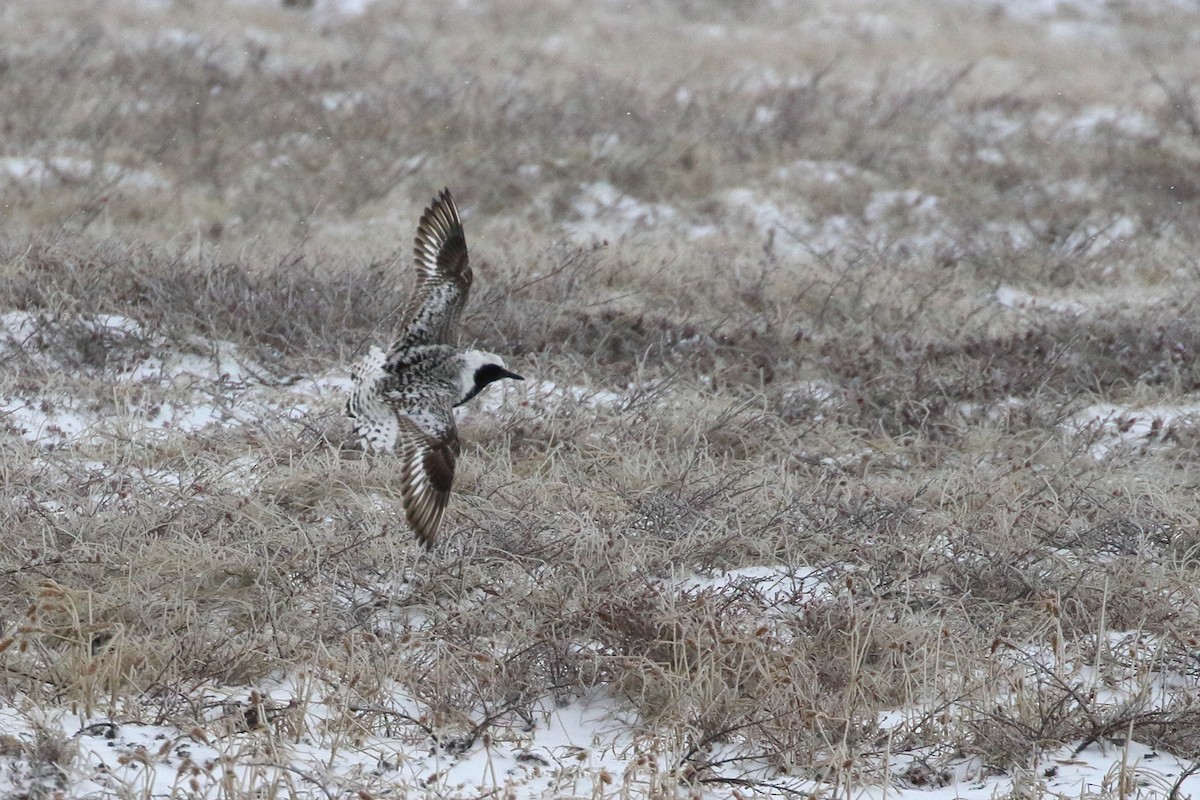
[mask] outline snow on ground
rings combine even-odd
[[[96,180],[112,184],[122,188],[145,190],[155,190],[167,188],[168,182],[146,170],[128,168],[114,163],[64,156],[46,157],[0,157],[0,175],[12,182],[24,186],[39,186]]]
[[[1122,449],[1165,446],[1181,427],[1195,427],[1200,417],[1200,400],[1193,402],[1135,407],[1104,403],[1094,404],[1075,414],[1066,424],[1067,430],[1077,436],[1088,437],[1091,441],[1089,452],[1094,459],[1102,461]]]
[[[543,798],[649,796],[686,750],[686,743],[667,741],[633,717],[625,704],[601,690],[547,700],[528,717],[501,720],[478,736],[470,728],[431,731],[424,727],[422,705],[398,685],[385,707],[365,706],[337,678],[304,671],[267,686],[204,686],[192,701],[205,710],[204,724],[189,731],[156,724],[131,712],[39,707],[19,696],[0,708],[0,796],[15,796],[40,785],[60,789],[63,797],[221,797],[235,790],[301,798],[367,794],[399,796]],[[340,405],[351,380],[344,370],[277,381],[232,343],[195,339],[174,347],[133,320],[115,314],[50,320],[24,312],[0,313],[0,360],[23,357],[49,373],[62,369],[60,326],[84,334],[83,341],[103,344],[94,367],[97,379],[142,390],[113,393],[130,399],[118,422],[133,440],[258,423],[264,413],[295,418]],[[1080,747],[1078,743],[1047,751],[1029,773],[1000,774],[966,755],[936,773],[926,765],[936,753],[881,754],[874,778],[845,790],[855,798],[991,798],[1020,791],[1074,797],[1101,791],[1132,797],[1164,796],[1189,765],[1134,742],[1103,740]],[[807,603],[837,602],[840,583],[829,574],[803,565],[764,565],[708,575],[681,575],[660,586],[683,597],[710,596],[741,604],[758,625],[801,612]],[[9,433],[45,448],[70,448],[112,430],[113,409],[92,408],[60,392],[8,383],[0,392],[0,417]],[[638,388],[612,389],[557,384],[532,377],[487,393],[465,414],[523,413],[579,405],[618,414]],[[1101,459],[1119,445],[1148,441],[1200,408],[1200,404],[1135,408],[1095,405],[1075,416],[1073,433],[1095,436],[1092,454]],[[791,792],[828,793],[831,788],[812,773],[787,775],[740,752],[733,741],[714,745],[713,761],[730,758],[727,774],[716,766],[713,779],[761,780],[760,787],[740,786],[742,797],[779,797]],[[39,741],[64,740],[76,753],[65,776],[46,774],[28,754]],[[426,609],[400,608],[395,619],[381,619],[379,635],[427,630]],[[1120,704],[1147,682],[1144,674],[1125,687],[1097,687],[1096,703]],[[899,730],[921,716],[918,709],[897,709],[878,720],[882,731]],[[180,476],[153,470],[127,476],[131,482],[171,486]],[[1004,288],[995,299],[1015,309],[1035,302]],[[731,784],[716,783],[696,787],[705,798],[728,797]],[[1200,777],[1186,777],[1179,796],[1200,795]],[[102,480],[113,468],[98,461],[81,464]],[[920,198],[897,195],[903,205],[936,208]],[[350,736],[355,718],[374,718]],[[371,598],[346,595],[345,603],[369,602]],[[1086,667],[1075,667],[1074,677],[1087,681]],[[380,596],[395,597],[395,587],[380,587]]]
[[[757,566],[732,570],[709,576],[695,576],[678,579],[674,584],[684,593],[709,593],[721,595],[750,592],[759,599],[764,608],[775,608],[782,604],[796,604],[803,598],[811,599],[815,597],[828,598],[834,594],[820,571],[808,567],[784,568],[776,566]]]
[[[1050,797],[1086,797],[1098,795],[1138,798],[1166,797],[1177,780],[1191,766],[1187,763],[1134,742],[1114,742],[1104,741],[1080,749],[1078,744],[1056,748],[1043,755],[1028,775],[1002,778],[986,777],[987,771],[977,760],[966,759],[948,775],[936,775],[917,758],[899,759],[908,763],[894,772],[910,785],[906,790],[887,792],[888,797],[918,797],[936,800],[955,798],[985,800],[1007,796]],[[1190,797],[1200,790],[1200,778],[1192,776],[1181,782],[1179,797]]]
[[[583,185],[572,207],[578,219],[564,226],[568,235],[582,241],[622,239],[638,231],[667,225],[675,227],[681,225],[681,215],[675,208],[664,204],[648,203],[624,193],[608,182],[597,182]],[[593,150],[600,154],[614,146],[615,135],[602,137],[593,142]]]
[[[332,17],[338,16],[355,17],[362,15],[377,0],[310,0],[306,2],[296,2],[293,7],[296,11],[312,10],[322,15]],[[280,0],[235,0],[240,5],[275,10],[281,6]]]
[[[775,177],[782,186],[779,199],[758,189],[742,188],[727,190],[721,195],[726,217],[741,221],[757,232],[773,249],[790,258],[806,258],[813,253],[833,251],[844,245],[848,237],[865,235],[865,231],[891,230],[904,245],[914,248],[929,248],[945,241],[937,230],[940,213],[937,198],[912,189],[873,191],[858,215],[835,214],[818,217],[802,199],[802,183],[874,182],[874,178],[851,164],[803,161],[776,171]],[[717,225],[689,220],[680,210],[667,204],[643,202],[605,181],[582,185],[572,206],[576,219],[562,225],[568,236],[579,241],[620,240],[650,229],[672,229],[689,242],[718,235]]]
[[[359,16],[366,12],[375,0],[319,0],[314,5],[318,10],[333,14],[338,14],[348,16]]]
[[[549,380],[529,380],[521,382],[507,381],[498,384],[502,391],[490,390],[482,396],[478,405],[479,410],[492,414],[512,404],[514,400],[523,407],[542,409],[561,406],[565,404],[582,405],[598,408],[616,408],[629,400],[629,393],[618,393],[610,390],[573,385],[559,385]],[[470,414],[469,408],[465,413]]]
[[[928,251],[951,242],[939,229],[941,217],[938,198],[912,189],[871,191],[859,213],[818,215],[803,201],[794,181],[788,181],[786,200],[776,200],[760,191],[743,188],[727,190],[722,197],[729,217],[743,220],[765,240],[768,249],[790,259],[808,260],[814,254],[834,252],[845,248],[847,241],[866,240],[890,241],[913,251]],[[858,179],[862,176],[833,164],[817,166],[810,162],[784,169],[776,175],[786,180],[794,174],[805,176],[809,181],[832,182],[844,175]]]
[[[413,790],[430,797],[476,797],[500,787],[526,797],[587,796],[622,774],[635,785],[637,768],[628,756],[644,747],[612,701],[599,692],[558,705],[551,703],[510,727],[494,726],[486,740],[467,731],[436,731],[440,745],[423,725],[421,704],[398,691],[386,708],[358,703],[338,679],[301,674],[269,687],[205,690],[196,704],[207,709],[205,725],[189,730],[63,709],[51,711],[17,705],[0,709],[0,729],[20,741],[33,742],[40,735],[65,738],[77,751],[70,772],[62,782],[63,797],[223,797],[235,786],[240,797],[255,793],[296,798],[350,796],[363,790],[400,797]],[[0,795],[11,796],[47,780],[20,759],[0,754]],[[354,718],[391,718],[391,736],[365,735],[346,726]],[[286,755],[287,770],[270,765],[263,751]]]
[[[307,798],[354,796],[564,798],[649,797],[657,780],[677,762],[686,743],[664,741],[642,727],[620,702],[601,690],[545,702],[530,715],[490,726],[485,737],[469,728],[429,730],[422,705],[398,686],[384,706],[363,702],[337,677],[303,672],[260,687],[205,687],[191,700],[204,711],[203,723],[187,731],[117,714],[37,707],[20,699],[0,709],[0,732],[7,744],[0,750],[0,796],[19,796],[37,786],[61,791],[60,797],[218,797],[254,794]],[[1179,798],[1200,794],[1200,776],[1188,774],[1190,764],[1135,742],[1109,737],[1048,748],[1029,772],[1003,774],[966,754],[936,771],[927,765],[934,753],[914,752],[880,756],[878,784],[841,787],[845,797],[939,800],[1025,796],[1084,797],[1097,793],[1134,798],[1165,797],[1178,782]],[[741,797],[826,796],[833,788],[811,775],[781,775],[777,770],[743,759],[733,742],[716,745],[711,759],[735,758],[739,769],[726,775],[718,769],[709,777],[759,781],[759,787],[741,785]],[[75,754],[65,775],[41,768],[22,751],[39,741],[63,740]],[[922,715],[918,708],[883,715],[879,722],[886,732]],[[696,797],[730,797],[729,788],[719,782],[697,787]],[[712,579],[710,586],[729,588],[740,575]],[[770,579],[765,569],[743,574]]]
[[[308,669],[254,686],[204,686],[188,699],[203,719],[188,731],[121,712],[38,706],[19,697],[0,707],[0,796],[22,796],[36,787],[61,792],[60,797],[164,797],[217,798],[232,794],[318,798],[361,796],[464,798],[605,798],[662,796],[654,790],[688,750],[689,742],[668,740],[641,723],[625,704],[601,688],[545,700],[529,714],[502,719],[484,729],[465,715],[461,724],[431,729],[427,709],[398,682],[381,700],[365,701],[338,675]],[[1118,736],[1106,736],[1093,741],[1048,746],[1031,769],[1005,773],[966,753],[946,763],[935,751],[879,752],[860,784],[836,788],[838,797],[911,800],[987,799],[1008,796],[1082,797],[1097,794],[1135,798],[1200,795],[1200,778],[1180,759]],[[832,598],[837,589],[807,567],[758,566],[706,576],[682,576],[669,583],[684,596],[704,592],[729,601],[754,597],[773,613],[795,613],[794,603]],[[830,796],[836,789],[813,773],[787,774],[740,751],[736,738],[715,744],[707,760],[715,765],[689,797],[726,798],[736,785],[741,797]],[[1138,695],[1151,704],[1168,702],[1171,691],[1188,691],[1161,676],[1130,675],[1128,681],[1102,680],[1089,664],[1070,664],[1040,644],[1001,655],[1015,664],[1045,663],[1100,707],[1119,707]],[[879,730],[901,735],[931,712],[912,706],[880,715]],[[73,754],[63,775],[29,757],[38,744],[59,741]],[[1108,632],[1106,640],[1113,653],[1155,645],[1144,632]]]
[[[1092,21],[1118,21],[1129,8],[1125,3],[1108,0],[1006,0],[1000,5],[991,0],[957,0],[962,5],[977,6],[981,5],[1015,19],[1031,21],[1042,21],[1059,17],[1069,19],[1082,19]],[[1196,7],[1193,0],[1140,0],[1136,8],[1143,13],[1158,13],[1169,12],[1174,9],[1188,9]]]
[[[260,419],[263,413],[292,414],[307,409],[302,395],[279,395],[254,377],[267,373],[242,355],[233,343],[194,339],[184,351],[167,346],[160,337],[146,335],[136,321],[116,315],[98,315],[67,320],[50,320],[23,311],[0,315],[0,357],[25,357],[51,376],[48,380],[9,387],[0,398],[0,420],[9,431],[42,446],[77,444],[109,435],[116,429],[144,437],[155,431],[197,432],[213,425],[245,424]],[[128,406],[115,408],[83,404],[64,391],[55,391],[52,376],[68,372],[80,375],[90,372],[98,379],[132,390]],[[90,348],[88,358],[79,357],[77,348]]]
[[[1001,286],[994,291],[994,299],[1002,307],[1015,310],[1046,310],[1070,316],[1079,316],[1087,312],[1088,307],[1072,300],[1053,300],[1006,286]]]

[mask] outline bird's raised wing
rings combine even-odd
[[[449,431],[440,436],[434,436],[427,432],[411,417],[404,413],[398,413],[399,429],[396,439],[395,452],[402,462],[401,479],[401,493],[407,521],[421,544],[428,549],[432,549],[450,495],[458,449],[458,439],[451,419]]]
[[[405,310],[403,328],[391,351],[429,344],[451,344],[462,310],[467,302],[472,276],[465,237],[457,208],[448,189],[443,189],[421,216],[414,243],[414,258],[417,278],[414,292]]]

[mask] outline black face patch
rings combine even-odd
[[[490,383],[502,379],[524,380],[523,377],[493,363],[489,363],[477,368],[473,376],[474,385],[471,391],[456,405],[461,405],[474,397]]]
[[[476,370],[474,377],[475,385],[479,390],[494,381],[506,378],[518,380],[524,380],[522,376],[515,374],[496,364],[486,364]]]

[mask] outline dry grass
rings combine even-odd
[[[317,35],[274,6],[242,7],[245,39],[183,7],[170,12],[187,37],[115,32],[106,18],[63,38],[53,6],[5,11],[43,33],[21,42],[0,39],[0,159],[40,159],[41,179],[4,172],[6,229],[0,244],[0,312],[26,312],[22,340],[0,344],[0,398],[31,398],[101,420],[88,436],[23,437],[13,411],[1,411],[0,698],[28,710],[72,707],[89,717],[172,726],[212,740],[251,736],[256,768],[220,791],[240,798],[275,780],[336,794],[380,791],[386,779],[361,775],[338,784],[266,770],[314,733],[303,714],[307,700],[327,708],[320,735],[342,744],[384,735],[455,753],[511,739],[551,708],[601,689],[631,711],[647,754],[623,778],[632,796],[669,796],[679,788],[768,792],[793,775],[834,794],[878,780],[903,753],[922,762],[890,780],[929,786],[971,758],[979,775],[1026,769],[1055,744],[1132,739],[1200,759],[1200,736],[1190,706],[1200,634],[1196,428],[1183,416],[1093,458],[1112,431],[1069,424],[1089,403],[1183,404],[1198,387],[1197,246],[1195,63],[1155,59],[1173,25],[1150,14],[1114,22],[1148,49],[1123,56],[1039,50],[1039,67],[1070,65],[1058,96],[1044,78],[995,82],[995,51],[1020,50],[1023,21],[945,9],[910,23],[919,44],[934,22],[964,26],[963,53],[931,49],[908,70],[855,60],[870,44],[814,38],[809,56],[770,55],[774,5],[685,2],[644,10],[645,37],[672,25],[727,24],[765,51],[756,67],[698,39],[695,71],[653,75],[644,53],[617,66],[542,49],[508,13],[483,12],[452,24],[425,9],[389,34],[367,34],[404,16],[384,4]],[[464,334],[508,355],[521,373],[596,397],[586,403],[515,393],[498,413],[472,413],[444,544],[421,558],[397,514],[396,466],[383,459],[341,460],[338,398],[291,395],[298,380],[342,366],[367,343],[386,339],[405,296],[406,245],[417,206],[445,182],[461,196],[479,275]],[[29,768],[11,779],[30,797],[50,796],[71,768],[72,747],[47,728],[30,741],[0,735],[0,756]],[[131,371],[168,352],[211,360],[217,373],[183,380],[130,380]],[[278,707],[260,695],[214,709],[212,692],[296,677],[309,694]],[[145,431],[157,412],[201,399],[227,424]],[[492,28],[531,60],[518,72],[492,69],[515,56],[487,45],[468,57],[466,40]],[[579,20],[564,6],[526,2],[515,16],[551,28]],[[634,209],[586,211],[579,198],[606,182]],[[1085,124],[1100,93],[1085,72],[1111,82],[1112,118]],[[723,571],[767,565],[789,578],[709,580]],[[222,375],[224,347],[235,350],[247,372]],[[579,47],[598,53],[599,28],[579,33]],[[133,319],[133,330],[97,324],[107,313]],[[661,64],[686,57],[670,37]],[[878,59],[905,45],[885,34]],[[584,796],[619,796],[599,781]],[[1002,286],[1028,301],[997,303]],[[597,219],[615,234],[593,242]]]

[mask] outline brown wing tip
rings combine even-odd
[[[436,501],[431,505],[423,502],[419,508],[413,497],[407,496],[404,503],[406,520],[419,544],[426,550],[431,550],[435,544],[444,506],[438,509]]]
[[[402,475],[403,488],[402,493],[406,518],[419,543],[428,551],[433,548],[448,500],[454,477],[455,457],[452,443],[425,438],[424,447],[411,454]]]
[[[414,256],[419,263],[441,264],[442,260],[441,255],[447,249],[465,254],[466,250],[465,236],[458,210],[449,189],[445,187],[430,203],[420,217],[414,242]],[[451,260],[461,271],[466,262],[465,258]]]
[[[418,514],[406,509],[406,517],[410,528],[413,532],[418,543],[426,550],[432,550],[436,542],[444,509],[444,504],[423,517]]]
[[[436,540],[436,530],[427,531],[413,527],[410,520],[410,526],[413,530],[418,543],[425,551],[432,551]]]
[[[432,228],[443,235],[447,235],[456,232],[461,233],[461,219],[455,202],[449,189],[444,187],[431,201],[423,212],[418,225],[419,230],[428,230]]]

